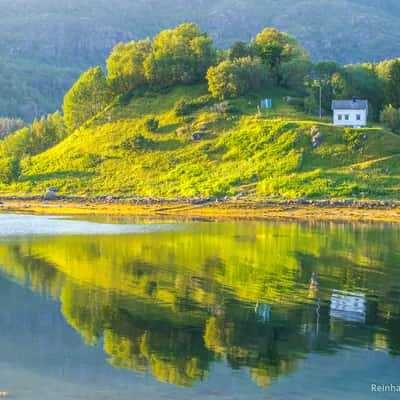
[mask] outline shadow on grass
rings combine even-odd
[[[176,124],[171,124],[163,126],[159,128],[158,128],[156,133],[165,134],[167,134],[175,132],[177,128],[178,128],[182,125],[179,123],[174,123]]]
[[[151,144],[151,150],[160,151],[173,151],[187,146],[189,144],[187,143],[177,139],[168,139],[170,140],[157,141],[153,141]]]
[[[80,179],[85,178],[89,178],[93,177],[97,174],[93,172],[75,171],[63,171],[61,172],[54,172],[50,173],[38,174],[22,177],[20,180],[22,182],[39,182],[54,179],[78,178]]]

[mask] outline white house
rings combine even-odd
[[[364,127],[367,125],[368,111],[368,100],[353,99],[351,100],[336,100],[332,101],[333,121],[334,125],[341,126],[360,127]]]

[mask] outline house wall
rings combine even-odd
[[[341,126],[352,126],[356,127],[361,126],[367,126],[367,110],[334,110],[334,125]],[[361,116],[359,120],[357,119],[357,115]],[[348,116],[348,119],[345,117]]]

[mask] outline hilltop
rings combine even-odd
[[[400,34],[398,28],[400,21],[400,6],[396,0],[322,0],[280,0],[265,0],[261,2],[254,0],[216,0],[172,1],[154,0],[142,1],[116,0],[112,2],[95,0],[63,0],[56,2],[49,0],[1,0],[0,80],[3,94],[0,104],[0,116],[21,117],[27,121],[55,110],[61,105],[63,94],[85,69],[103,62],[107,54],[118,42],[149,37],[164,29],[189,21],[197,22],[203,30],[209,31],[219,49],[227,48],[238,40],[247,41],[265,26],[272,26],[296,36],[311,53],[314,60],[331,59],[341,63],[374,62],[400,55]]]

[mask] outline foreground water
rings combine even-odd
[[[279,400],[312,399],[397,399],[400,393],[371,393],[371,384],[400,384],[400,228],[396,226],[265,223],[106,223],[33,216],[0,215],[0,391],[8,391],[12,399],[89,399],[155,399],[275,399]]]

